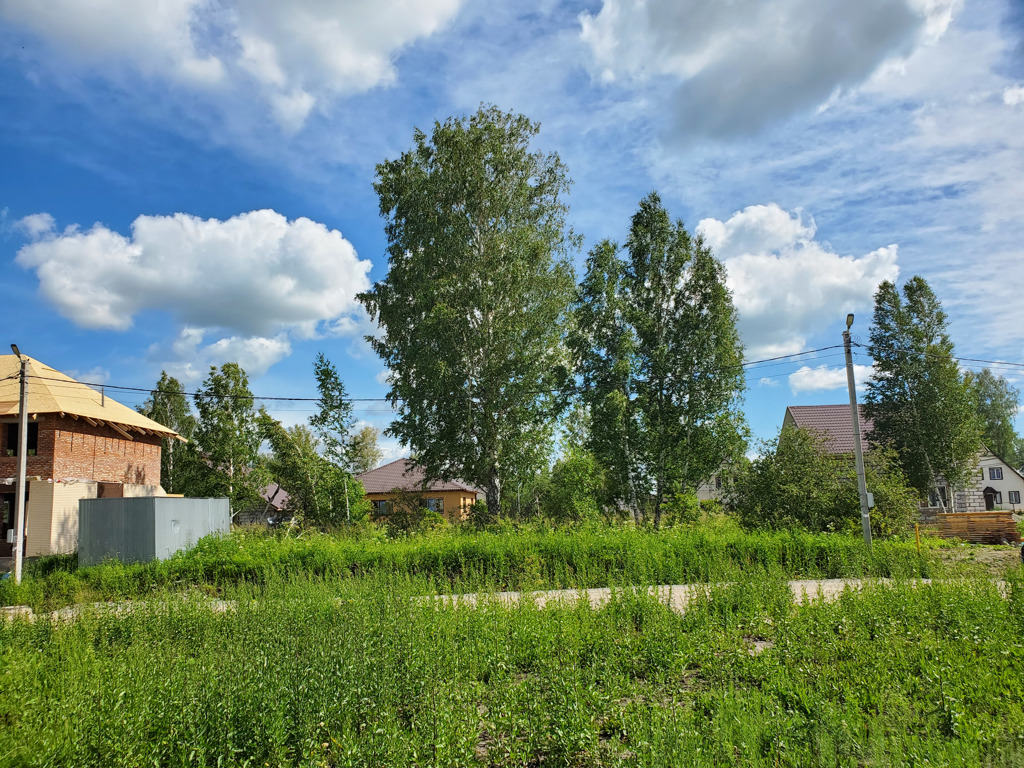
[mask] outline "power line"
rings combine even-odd
[[[949,355],[950,359],[961,362],[1012,368],[1024,368],[1024,363],[1016,363],[1005,361],[988,360],[969,357],[960,357],[953,355]],[[897,345],[896,349],[920,356],[931,357],[944,357],[946,356],[938,353],[924,351],[918,351]],[[855,346],[870,350],[869,346],[854,341]],[[869,351],[866,356],[873,359]]]
[[[65,379],[29,374],[27,378],[43,381],[55,382],[54,387],[76,388],[83,386],[96,389],[141,393],[148,395],[158,392],[165,395],[177,395],[191,397],[213,397],[201,392],[159,390],[104,383],[71,381]],[[824,351],[840,348],[841,344],[823,347],[790,354],[743,362],[735,367],[748,367],[792,359]],[[320,397],[294,397],[254,395],[220,395],[226,399],[247,399],[278,402],[320,402]],[[386,398],[346,398],[344,402],[355,403],[361,402],[374,403],[391,402]],[[541,390],[536,394],[555,393],[571,394],[579,392],[578,386],[564,389]]]

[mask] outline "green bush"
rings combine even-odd
[[[731,505],[747,528],[781,529],[797,526],[816,532],[860,531],[860,506],[856,470],[852,456],[834,456],[825,451],[823,437],[812,431],[787,427],[782,429],[775,443],[762,443],[762,455],[738,470],[733,483]],[[872,532],[881,536],[905,535],[912,524],[918,505],[916,492],[910,488],[892,453],[874,448],[865,455],[865,472],[868,488],[873,494],[876,506],[871,510]]]

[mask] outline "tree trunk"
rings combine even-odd
[[[344,477],[345,507],[346,505],[346,523],[349,524],[351,523],[350,512],[350,508],[348,488],[347,482],[348,474],[346,473]]]
[[[654,503],[653,526],[656,531],[659,527],[660,523],[663,489],[662,474],[660,472],[656,486],[656,495]]]
[[[487,484],[485,496],[487,509],[489,518],[496,519],[500,512],[500,481],[496,471],[493,470]]]

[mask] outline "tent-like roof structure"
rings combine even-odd
[[[356,476],[362,483],[366,493],[389,493],[396,490],[437,492],[452,491],[466,491],[480,494],[481,490],[461,480],[425,482],[426,478],[423,469],[407,459],[399,459]]]
[[[30,416],[45,413],[54,413],[85,421],[92,425],[107,425],[131,440],[133,433],[182,439],[176,432],[115,401],[99,392],[32,358],[25,356],[27,360],[27,409]],[[0,355],[0,418],[19,415],[20,360],[16,355]]]

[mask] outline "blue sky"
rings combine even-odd
[[[165,368],[194,388],[212,365],[237,359],[249,370],[256,395],[313,396],[312,359],[321,350],[336,363],[354,397],[382,397],[385,371],[361,337],[372,330],[353,296],[386,273],[385,244],[373,184],[375,165],[411,146],[413,130],[491,102],[541,122],[537,148],[559,152],[574,180],[570,219],[589,247],[605,236],[621,241],[640,197],[657,189],[672,214],[705,233],[729,271],[749,360],[838,344],[847,311],[858,314],[853,334],[865,341],[877,282],[922,274],[942,298],[960,356],[1024,363],[1024,6],[1011,0],[596,0],[592,2],[441,0],[328,3],[321,0],[168,0],[155,6],[126,0],[0,0],[0,277],[5,288],[5,334],[27,353],[86,381],[148,388]],[[755,436],[771,437],[789,404],[845,402],[845,380],[837,350],[749,369],[746,412]],[[385,404],[363,403],[357,416],[382,428],[389,420]],[[271,410],[288,423],[305,420],[308,406],[275,404]],[[997,369],[1019,386],[1021,368]],[[114,394],[133,406],[142,396]]]

